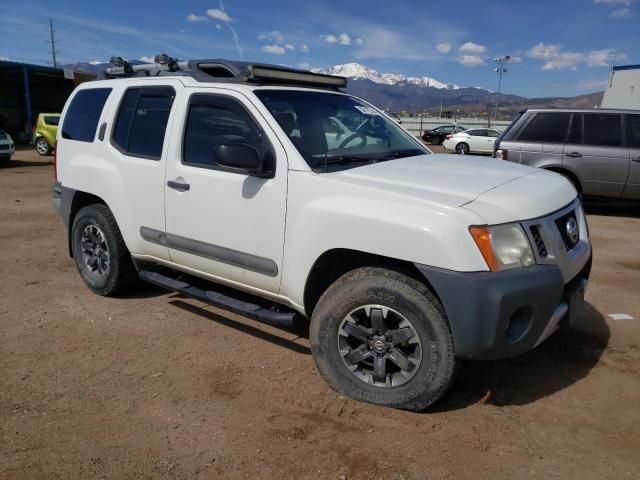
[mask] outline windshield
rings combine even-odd
[[[365,164],[430,153],[421,144],[394,122],[379,113],[376,109],[353,97],[345,95],[321,92],[289,90],[259,90],[254,92],[265,105],[311,168],[318,172],[324,172],[356,167]]]

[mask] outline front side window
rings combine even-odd
[[[630,148],[640,148],[640,115],[628,115],[628,121],[629,143]]]
[[[360,165],[429,153],[421,144],[394,122],[381,114],[376,109],[353,97],[336,93],[292,90],[256,90],[255,94],[267,108],[310,167],[318,172],[324,172],[356,167]]]
[[[162,152],[166,128],[175,93],[172,87],[134,87],[127,90],[121,103],[116,119],[112,141],[120,151],[128,155],[152,159],[160,159]]]
[[[569,132],[569,136],[567,142],[571,144],[578,144],[582,143],[582,114],[577,113],[572,115],[572,120],[571,127]]]
[[[584,115],[584,144],[598,146],[622,146],[622,139],[621,116],[617,114],[609,114],[589,113]]]
[[[262,149],[263,135],[253,120],[243,107],[231,98],[202,94],[193,96],[190,102],[184,137],[183,150],[183,162],[190,165],[214,169],[219,167],[216,157],[216,148],[222,145],[249,145],[259,151]]]
[[[501,134],[501,132],[494,130],[487,130],[487,136],[494,138],[499,138]]]
[[[100,117],[105,103],[112,89],[110,88],[96,88],[94,89],[84,89],[77,92],[67,110],[63,124],[61,136],[65,139],[87,142],[93,142]]]
[[[476,129],[472,130],[469,130],[464,133],[466,133],[471,136],[487,136],[487,130],[483,129]]]
[[[548,113],[537,113],[531,120],[520,135],[518,140],[523,141],[551,143],[564,143],[569,124],[570,114],[559,112],[550,112]]]

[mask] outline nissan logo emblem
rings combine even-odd
[[[572,246],[578,242],[579,238],[579,229],[578,224],[575,218],[569,217],[566,223],[566,232],[567,238]]]

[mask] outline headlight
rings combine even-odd
[[[527,267],[535,264],[535,259],[531,245],[523,229],[519,223],[511,223],[494,226],[471,226],[469,230],[491,271],[497,271],[506,270],[519,267]]]

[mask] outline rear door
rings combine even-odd
[[[629,199],[640,200],[640,114],[626,115],[626,128],[630,157],[629,172],[625,188],[623,193],[623,197]]]
[[[565,145],[563,163],[565,167],[577,175],[582,187],[583,194],[587,195],[617,198],[621,197],[629,171],[629,151],[623,138],[622,115],[605,113],[585,113],[583,114],[574,114],[574,120],[571,131],[571,141]],[[580,142],[577,142],[580,118],[582,120],[583,128]]]
[[[517,146],[520,151],[520,163],[534,167],[549,167],[562,165],[563,149],[569,126],[570,114],[566,112],[539,112],[534,114],[519,134],[517,140]]]

